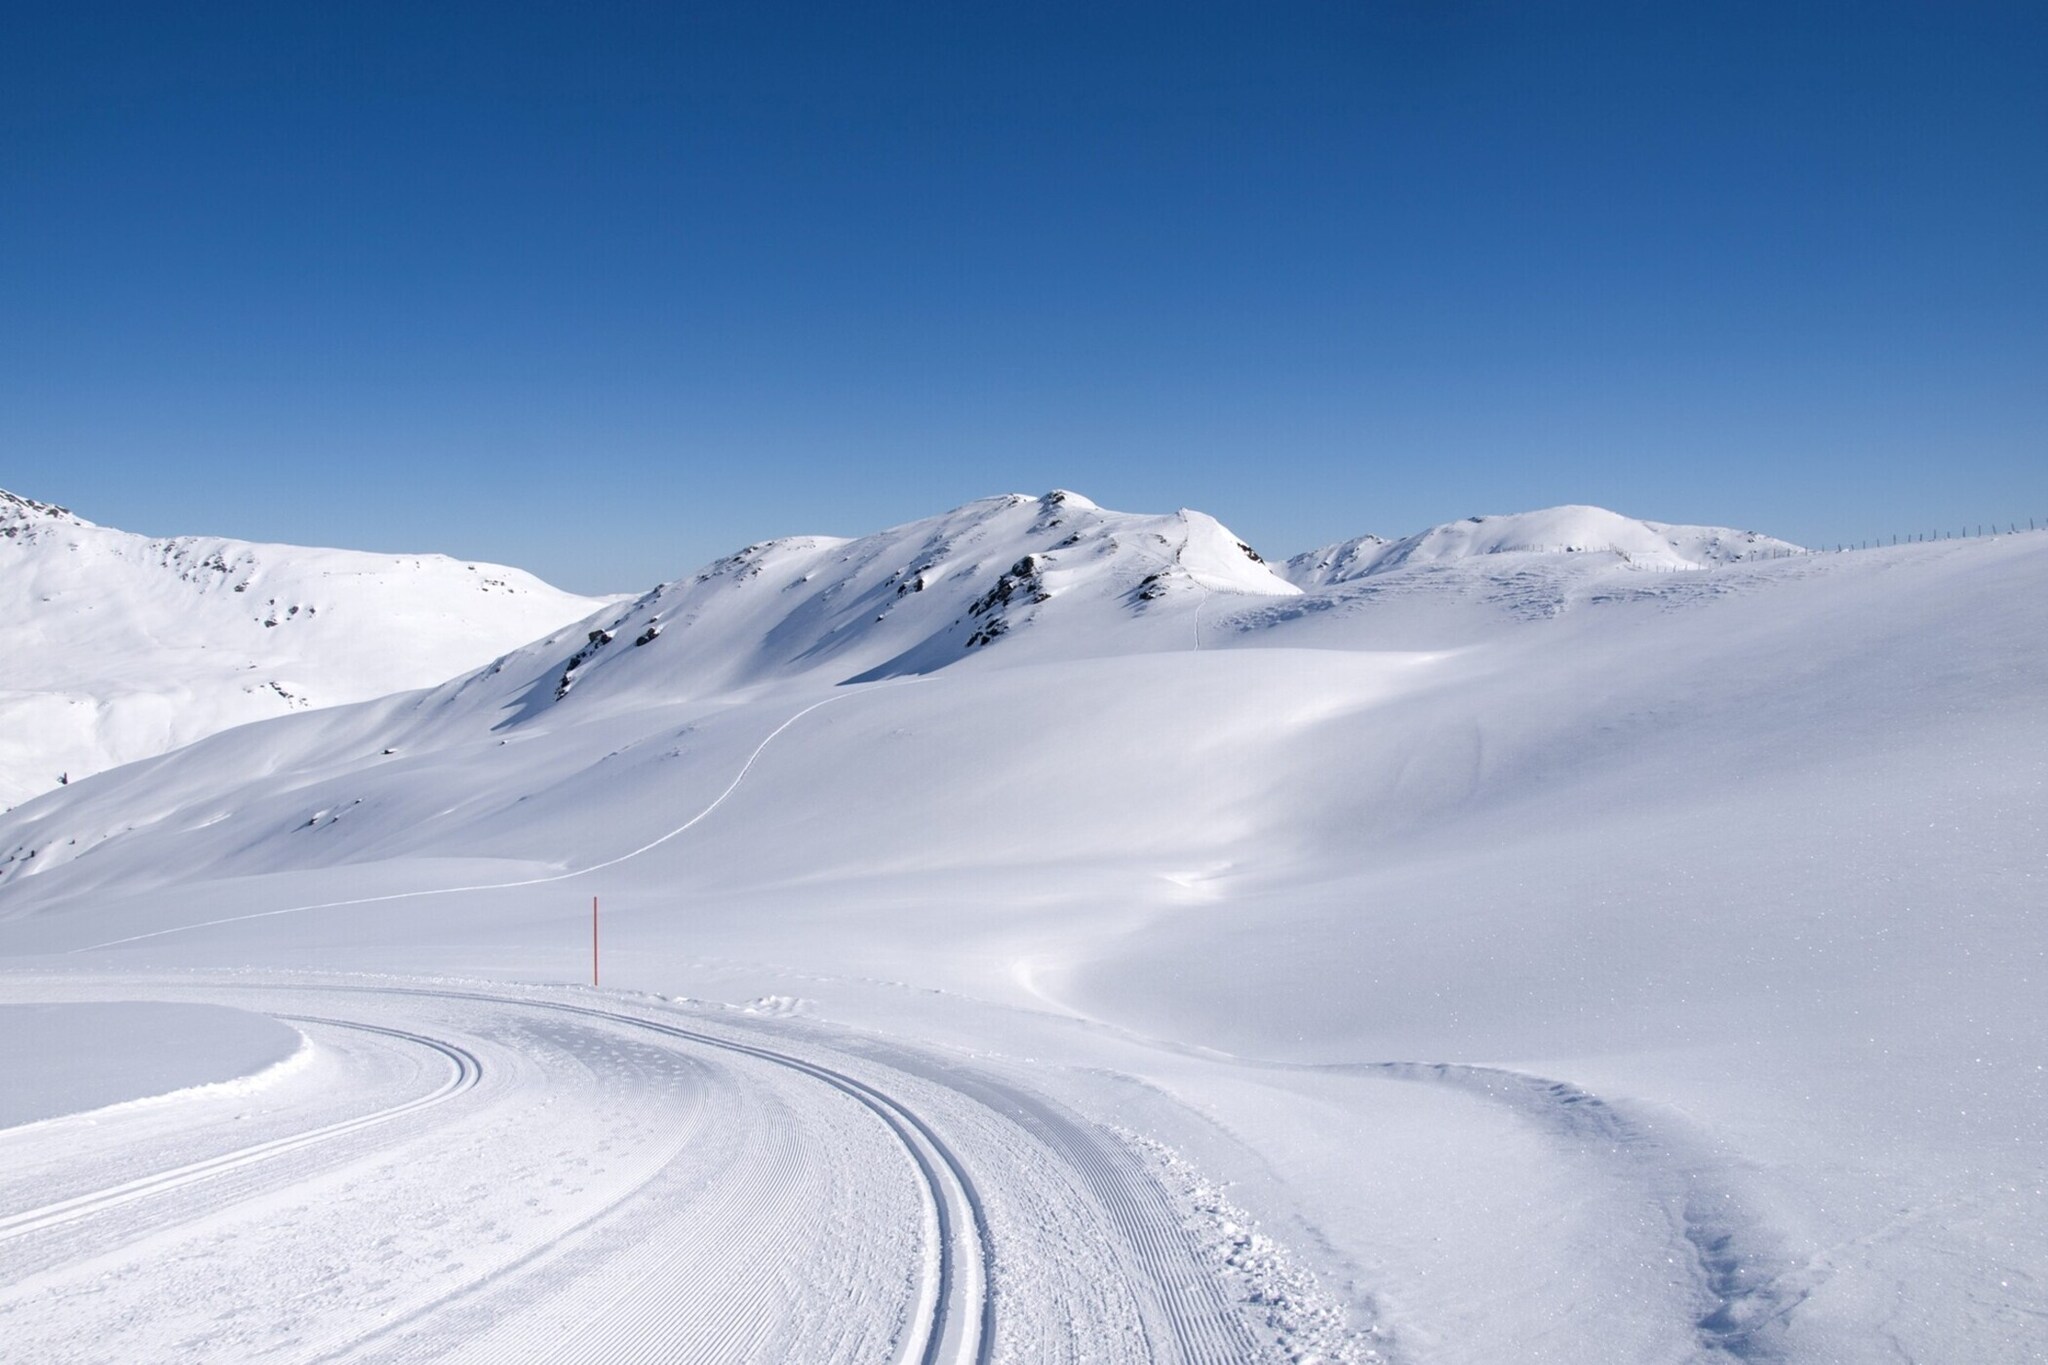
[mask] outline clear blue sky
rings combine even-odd
[[[448,552],[515,562],[577,589],[637,588],[774,533],[867,531],[993,492],[1075,487],[1110,507],[1209,510],[1275,555],[1368,530],[1399,534],[1464,514],[1585,501],[1652,518],[1748,525],[1812,543],[2048,511],[2048,5],[1466,4],[1451,0],[1253,4],[211,4],[27,3],[11,6],[0,71],[0,484],[124,528]]]

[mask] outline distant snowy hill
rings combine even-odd
[[[513,568],[460,562],[436,555],[390,556],[193,537],[152,539],[95,525],[63,509],[0,490],[0,808],[106,768],[160,753],[224,728],[297,710],[357,701],[437,682],[603,604],[563,592]]]
[[[1288,580],[1305,589],[1313,589],[1358,577],[1370,571],[1371,566],[1389,542],[1386,538],[1371,533],[1295,555],[1286,561],[1281,571]]]
[[[1285,577],[1304,588],[1328,586],[1412,566],[1439,565],[1487,556],[1584,554],[1605,557],[1637,567],[1697,569],[1799,550],[1799,546],[1759,534],[1727,528],[1662,524],[1629,518],[1595,506],[1566,505],[1527,513],[1473,517],[1437,526],[1393,542],[1369,535],[1307,552],[1287,560]]]

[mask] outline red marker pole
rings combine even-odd
[[[599,983],[599,938],[598,915],[598,897],[592,897],[592,986],[597,987]]]

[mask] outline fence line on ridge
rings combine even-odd
[[[2028,518],[2024,528],[2013,518],[2002,527],[1994,522],[1977,523],[1954,530],[1904,533],[1851,542],[1805,547],[1766,547],[1714,564],[1679,564],[1639,562],[1620,546],[1556,545],[1516,545],[1499,547],[1486,553],[1606,553],[1616,555],[1631,569],[1655,572],[1683,572],[1702,571],[1727,565],[1763,562],[1821,554],[1847,553],[1911,544],[2020,535],[2048,531],[2048,519]]]

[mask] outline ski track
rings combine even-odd
[[[897,1068],[924,1075],[951,1090],[971,1097],[1029,1132],[1041,1145],[1057,1154],[1109,1216],[1130,1249],[1123,1262],[1126,1282],[1138,1288],[1145,1337],[1154,1356],[1220,1365],[1255,1357],[1261,1348],[1219,1280],[1202,1267],[1200,1250],[1165,1192],[1124,1142],[1029,1090],[956,1068],[942,1068],[917,1056],[881,1046],[874,1051]]]
[[[866,1108],[889,1128],[917,1168],[937,1224],[936,1284],[932,1287],[932,1321],[922,1329],[923,1345],[914,1355],[923,1365],[934,1365],[943,1360],[989,1361],[993,1350],[993,1297],[987,1293],[989,1249],[982,1230],[987,1222],[980,1195],[955,1154],[921,1118],[880,1091],[842,1072],[778,1051],[617,1012],[564,1003],[528,1001],[527,1005],[626,1025],[769,1062],[822,1082]],[[505,1003],[501,997],[433,991],[435,996]]]
[[[447,1060],[453,1071],[443,1085],[426,1095],[366,1115],[315,1128],[289,1137],[275,1139],[0,1219],[0,1243],[61,1226],[131,1202],[178,1189],[305,1148],[351,1135],[446,1101],[477,1085],[483,1069],[475,1054],[456,1045],[401,1030],[308,1016],[278,1015],[288,1021],[322,1024],[392,1037],[438,1053]]]
[[[1274,1356],[1201,1256],[1167,1193],[1113,1134],[1018,1085],[902,1047],[826,1037],[801,1022],[716,1020],[661,1004],[577,992],[471,989],[439,984],[146,984],[152,993],[223,998],[378,1045],[399,1101],[188,1160],[168,1159],[234,1130],[152,1110],[143,1151],[124,1146],[122,1124],[78,1128],[104,1149],[75,1152],[61,1125],[0,1134],[44,1173],[0,1188],[0,1336],[39,1361],[257,1357],[293,1360],[892,1361],[921,1365],[1065,1360],[1235,1362]],[[9,1214],[5,1204],[106,1171],[119,1152],[131,1177]],[[286,1125],[307,1110],[281,1102],[253,1118]],[[332,1105],[336,1081],[326,1075],[304,1088]],[[231,1103],[204,1112],[241,1121]]]

